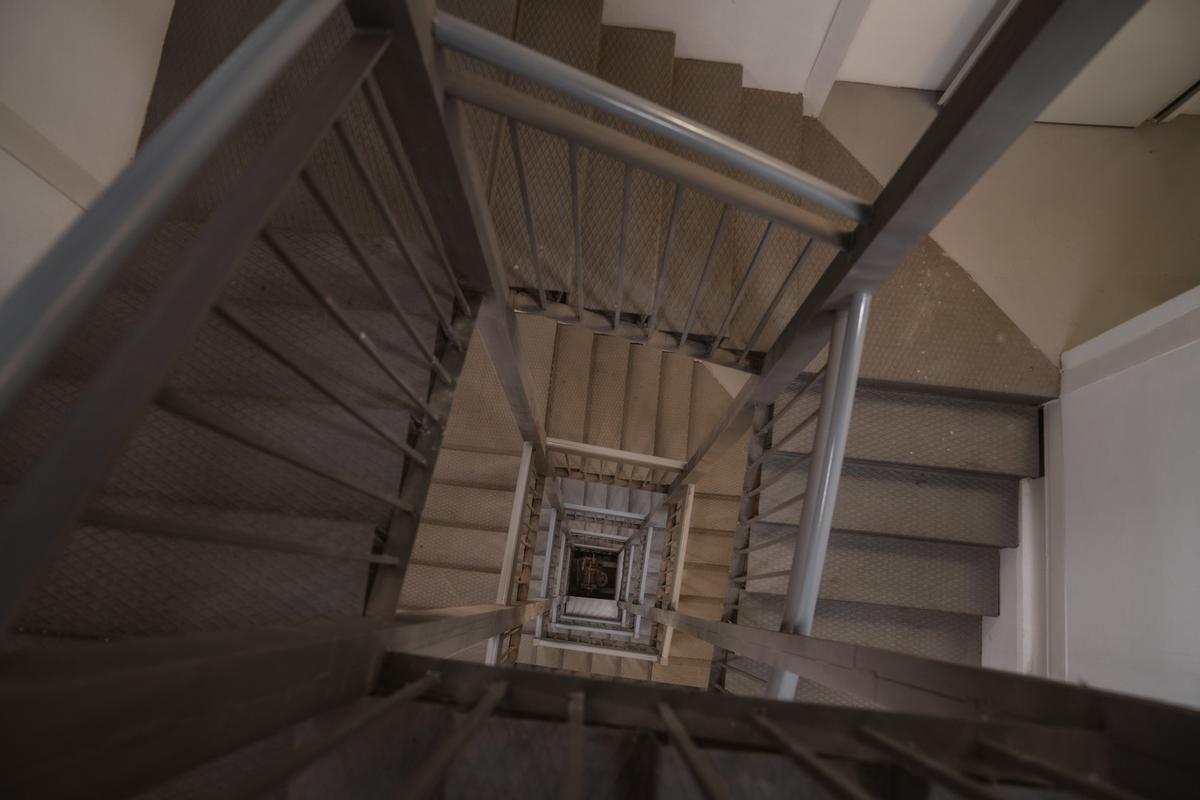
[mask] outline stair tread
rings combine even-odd
[[[548,435],[573,441],[584,441],[590,381],[594,333],[578,326],[562,325],[557,330],[547,426]]]
[[[822,599],[818,603],[814,621],[813,636],[892,650],[928,658],[977,665],[981,663],[982,629],[978,616],[937,611]],[[737,611],[739,624],[771,630],[778,629],[782,618],[784,596],[741,592]]]
[[[500,573],[483,572],[421,563],[410,563],[406,570],[398,608],[404,610],[420,610],[495,603]]]
[[[519,454],[522,448],[522,440],[494,367],[477,329],[472,338],[454,394],[452,409],[443,439],[443,446],[457,449]]]
[[[627,340],[617,336],[598,335],[593,339],[591,373],[584,441],[590,444],[620,449],[630,345]]]
[[[516,454],[480,452],[443,447],[439,452],[433,479],[435,483],[502,490],[511,493],[515,488],[519,475],[521,456]]]
[[[20,624],[30,629],[91,636],[173,635],[305,622],[313,619],[351,616],[360,614],[367,564],[180,539],[106,528],[80,527],[66,537],[64,547],[47,568],[21,612]],[[344,547],[366,553],[370,551],[375,526],[371,523],[280,514],[105,494],[92,499],[92,509],[184,520],[205,525],[246,530],[283,542]]]
[[[857,390],[846,451],[847,458],[1022,476],[1037,476],[1040,471],[1040,443],[1039,414],[1037,407],[952,398],[915,392],[904,392],[863,387]],[[771,434],[774,443],[782,441],[819,406],[819,392],[811,388],[780,418]],[[810,451],[814,424],[785,441],[782,450],[804,453]],[[775,407],[782,408],[793,396],[790,392],[779,399]]]
[[[662,329],[683,331],[721,214],[721,203],[711,198],[690,192],[685,194],[676,241],[669,258],[666,285],[663,295]],[[742,84],[741,65],[676,58],[670,108],[685,116],[733,136],[738,135]],[[715,334],[731,298],[728,281],[720,278],[736,267],[726,262],[717,261],[703,291],[690,332],[700,334]],[[694,156],[689,150],[673,145],[668,149],[728,175],[731,170],[704,158]]]
[[[999,547],[1017,547],[1019,499],[1017,482],[1013,480],[846,463],[842,469],[832,526],[837,529],[893,536]],[[770,484],[762,493],[759,508],[764,521],[798,525],[803,503],[786,504],[806,489],[808,474],[807,466],[768,458],[763,467],[763,481]]]
[[[626,391],[621,441],[621,448],[628,451],[650,454],[654,452],[656,419],[658,407],[659,383],[661,369],[662,351],[642,345],[632,345],[629,350],[628,373],[625,385]]]
[[[995,617],[999,612],[999,553],[995,548],[909,540],[838,531],[831,534],[822,576],[820,597],[830,599],[918,608]],[[786,539],[748,554],[748,574],[787,572],[791,569],[794,540]],[[751,579],[744,586],[748,591],[767,594],[784,594],[789,577],[785,574],[778,577]]]
[[[445,484],[435,481],[430,484],[421,520],[451,527],[465,527],[483,530],[507,531],[513,504],[513,490]]]
[[[692,388],[693,360],[685,355],[667,352],[661,356],[660,387],[655,432],[655,455],[677,459],[686,459],[689,453],[688,442]]]
[[[534,394],[535,411],[541,424],[545,425],[547,418],[551,377],[553,368],[555,341],[559,325],[553,320],[535,315],[525,314],[517,314],[516,320],[523,359],[529,370]]]
[[[410,563],[418,563],[483,570],[500,573],[508,531],[474,528],[466,526],[450,525],[422,521],[416,535]]]
[[[631,175],[630,212],[624,263],[620,264],[621,230],[624,202],[624,165],[612,159],[588,153],[587,174],[583,189],[584,307],[650,314],[661,245],[660,240],[665,228],[671,190],[661,178],[637,169]],[[674,69],[674,35],[667,32],[605,26],[602,32],[597,73],[602,79],[663,105],[670,104]],[[654,143],[656,139],[641,129],[606,115],[596,114],[598,121],[632,137]],[[622,297],[617,301],[618,283],[622,284]]]

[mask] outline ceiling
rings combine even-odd
[[[792,92],[805,91],[809,78],[820,52],[839,0],[605,0],[604,20],[607,24],[670,30],[676,33],[679,56],[742,63],[746,86]],[[1153,116],[1200,78],[1200,0],[1148,0],[1147,4],[1050,105],[1040,119],[1047,122],[1134,127]],[[945,90],[992,24],[1009,5],[1009,0],[840,0],[866,7],[843,52],[832,54],[841,61],[836,80],[935,90]],[[1200,113],[1200,98],[1193,97],[1182,113]]]

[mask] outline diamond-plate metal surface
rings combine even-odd
[[[450,485],[462,485],[492,489],[504,489],[511,493],[515,487],[519,473],[520,455],[468,451],[449,448],[442,448],[439,453],[438,460],[434,475],[434,482]]]
[[[1036,407],[961,399],[911,392],[890,391],[861,387],[856,393],[846,451],[849,458],[1024,476],[1039,475],[1039,419]],[[809,391],[780,418],[772,432],[773,447],[787,439],[782,449],[804,453],[810,451],[815,424],[789,438],[796,426],[819,406],[819,392]],[[781,396],[775,407],[781,408],[792,395]]]
[[[359,615],[368,572],[366,564],[153,536],[131,531],[86,526],[71,533],[64,548],[45,573],[25,607],[20,624],[28,629],[89,636],[168,635],[282,624]],[[251,531],[285,543],[344,546],[367,554],[373,538],[375,524],[240,510],[203,505],[158,502],[138,497],[105,495],[92,504],[98,509],[168,518]]]
[[[736,528],[739,500],[735,497],[701,495],[697,494],[695,498],[691,523],[693,528],[697,528],[721,531],[732,531]]]
[[[849,464],[845,464],[842,470],[833,522],[836,529],[921,539],[1012,548],[1018,544],[1018,483],[1013,480]],[[797,524],[804,504],[784,505],[807,488],[807,464],[795,464],[786,459],[770,456],[763,466],[763,480],[769,487],[762,492],[760,509],[767,521]]]
[[[813,636],[898,651],[924,657],[976,665],[980,665],[982,633],[981,620],[975,616],[922,609],[904,608],[822,599],[818,604],[814,622]],[[784,596],[741,592],[739,602],[738,623],[761,629],[778,630],[782,617]]]
[[[585,436],[586,443],[618,449],[621,445],[630,343],[622,337],[599,335],[593,339]]]
[[[999,551],[993,548],[907,540],[834,531],[830,538],[822,577],[820,594],[822,598],[992,616],[999,614]],[[748,574],[780,572],[791,569],[793,541],[786,539],[748,554]],[[788,578],[786,574],[779,577],[748,580],[746,590],[759,593],[782,594],[786,592]]]

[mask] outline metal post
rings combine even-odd
[[[830,341],[829,356],[820,414],[814,439],[804,506],[794,551],[781,628],[785,632],[811,634],[852,410],[870,303],[870,294],[858,293],[851,298],[849,308],[837,312]],[[776,669],[767,687],[768,698],[794,700],[799,678],[795,673]]]

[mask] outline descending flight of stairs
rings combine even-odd
[[[978,664],[982,617],[998,613],[998,548],[1016,546],[1017,480],[1039,472],[1037,402],[1057,393],[1057,373],[958,266],[927,240],[876,297],[815,633]],[[240,608],[261,624],[360,609],[366,566],[263,553],[237,558],[212,545],[86,529],[45,586],[100,563],[142,581],[146,596],[101,598],[44,589],[35,624],[64,632],[114,618],[112,630],[142,632],[227,627]],[[816,120],[802,117],[800,96],[742,88],[740,66],[675,58],[673,34],[603,26],[598,0],[508,2],[446,1],[446,9],[684,112],[870,199],[880,187]],[[722,415],[738,381],[684,355],[532,315],[518,315],[522,347],[548,435],[680,459],[688,456]],[[486,351],[478,339],[470,347],[400,603],[412,609],[494,602],[522,443]],[[384,510],[344,500],[342,490],[293,473],[292,468],[214,440],[155,411],[100,498],[206,517],[216,508],[267,533],[280,526],[365,544],[386,518]],[[399,470],[372,442],[329,417],[329,403],[216,321],[177,370],[175,384],[258,422],[319,452],[336,454],[365,480],[393,489]],[[408,417],[361,356],[259,247],[226,292],[259,320],[344,376],[374,413],[401,430]],[[42,445],[48,424],[67,415],[72,393],[141,304],[143,287],[179,250],[168,240],[111,292],[95,318],[6,428],[4,481],[15,480]],[[745,437],[706,472],[700,483],[684,574],[682,612],[716,619],[725,593],[745,461]],[[149,117],[159,121],[218,60],[273,4],[263,1],[176,8]],[[412,349],[327,230],[300,230],[314,218],[310,204],[288,201],[280,211],[313,265],[383,344],[403,374],[413,368]],[[621,171],[598,158],[585,166],[586,290],[588,307],[613,310]],[[638,176],[622,310],[646,314],[663,239],[670,196]],[[673,328],[683,322],[719,213],[699,202],[685,210],[661,316]],[[758,228],[735,217],[697,320],[697,331],[714,333],[757,239]],[[507,148],[501,146],[491,203],[514,286],[529,286],[527,253]],[[377,236],[378,226],[344,162],[321,157],[320,174],[361,235],[395,268],[398,297],[415,297],[393,250]],[[669,663],[637,676],[605,660],[545,665],[700,686],[707,685],[711,647],[676,634]],[[539,218],[549,289],[570,291],[570,227]],[[783,579],[750,580],[740,604],[739,621],[769,627],[778,625]],[[766,509],[801,488],[805,474],[786,451],[766,461],[767,477],[793,471],[762,498]],[[550,204],[565,208],[552,163],[529,159],[541,215]],[[774,293],[760,287],[748,293],[729,335],[744,339]],[[217,610],[205,606],[206,575],[226,575],[231,563],[246,577]],[[783,543],[751,553],[751,573],[786,568],[790,546]],[[762,270],[779,282],[802,241],[793,236]],[[798,507],[754,528],[752,545],[797,523]],[[213,172],[197,188],[205,203],[229,189],[222,173]],[[796,304],[789,295],[758,346],[769,344]],[[318,55],[349,28],[339,15],[319,39]],[[761,684],[739,672],[745,684],[726,678],[734,691],[756,692]],[[798,421],[812,409],[807,397],[787,414]],[[182,221],[172,234],[186,239],[195,229]],[[621,492],[607,488],[604,500],[621,506]],[[807,436],[797,436],[788,446],[804,453]],[[420,322],[432,340],[434,320],[424,315]],[[376,147],[367,146],[370,164],[381,164]],[[486,115],[476,115],[478,133],[488,130]],[[796,296],[815,276],[797,281]],[[316,56],[295,69],[313,70]],[[482,658],[478,647],[460,657]]]

